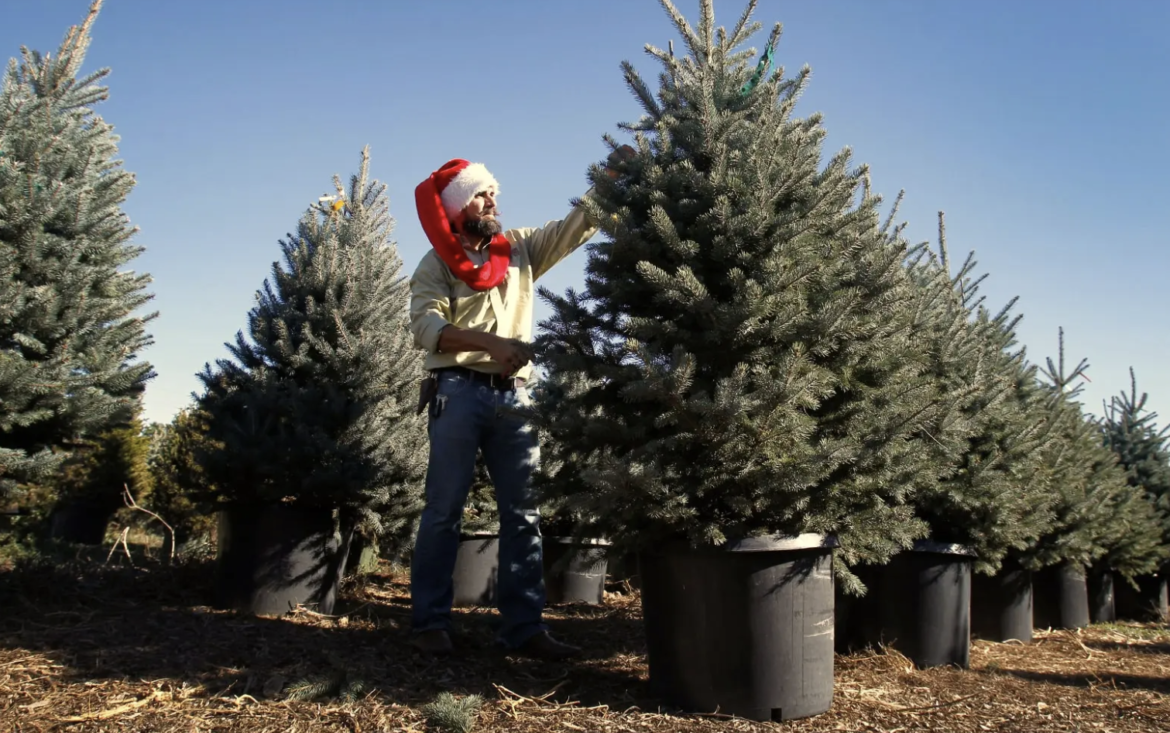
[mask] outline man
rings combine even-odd
[[[525,384],[531,375],[534,282],[594,235],[596,226],[578,206],[565,218],[535,229],[501,230],[497,205],[498,183],[483,165],[456,158],[443,166],[415,189],[419,217],[433,250],[423,257],[411,281],[411,328],[417,345],[428,352],[425,367],[436,381],[422,400],[429,408],[430,449],[425,502],[414,550],[411,573],[413,644],[425,653],[444,654],[453,650],[449,633],[454,571],[462,512],[473,481],[477,452],[481,451],[496,492],[500,525],[497,603],[504,622],[499,636],[504,647],[532,656],[561,659],[576,655],[581,650],[552,638],[542,621],[545,596],[539,515],[529,481],[540,456],[533,427],[500,409],[530,404]],[[626,146],[609,157],[611,165],[635,152]]]

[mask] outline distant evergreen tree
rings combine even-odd
[[[1063,328],[1059,334],[1058,360],[1047,358],[1047,369],[1041,370],[1049,397],[1050,415],[1054,428],[1053,439],[1041,453],[1049,475],[1054,514],[1054,523],[1022,556],[1029,567],[1039,568],[1060,563],[1067,563],[1086,567],[1105,555],[1111,535],[1120,531],[1119,522],[1122,518],[1117,512],[1125,486],[1125,477],[1115,458],[1102,443],[1098,423],[1085,413],[1077,400],[1083,387],[1080,382],[1089,364],[1085,359],[1070,371],[1066,371]]]
[[[368,151],[363,151],[360,170],[346,191],[335,177],[337,195],[306,211],[295,234],[282,241],[283,262],[276,263],[249,316],[248,337],[241,333],[228,347],[234,359],[221,359],[200,374],[205,390],[197,405],[207,416],[207,438],[218,447],[203,452],[201,458],[214,502],[294,503],[318,507],[340,507],[346,522],[366,533],[405,543],[420,510],[428,450],[423,421],[414,414],[422,355],[415,349],[407,329],[408,284],[391,233],[393,224],[384,185],[368,179]]]
[[[1027,362],[1024,350],[1017,346],[1016,326],[1021,318],[1010,314],[1016,300],[992,314],[979,294],[979,285],[986,276],[974,277],[975,260],[972,252],[952,276],[945,238],[945,221],[939,213],[939,257],[923,249],[912,261],[911,273],[922,290],[921,330],[931,356],[931,374],[938,382],[939,392],[960,399],[956,409],[944,414],[931,433],[951,437],[946,443],[927,443],[938,450],[942,467],[937,484],[925,486],[913,499],[918,516],[929,524],[933,540],[965,545],[976,552],[975,569],[993,575],[1009,552],[1024,550],[1050,527],[1052,520],[1051,493],[1042,457],[1044,448],[1051,440],[1047,406],[1036,379],[1036,368]]]
[[[150,277],[124,269],[142,250],[128,242],[136,231],[120,208],[135,183],[117,158],[117,136],[92,107],[107,97],[107,88],[97,85],[109,70],[78,76],[90,42],[89,32],[102,3],[95,0],[84,24],[71,28],[55,57],[22,48],[21,61],[11,60],[0,89],[0,494],[19,484],[46,480],[77,441],[130,419],[138,397],[153,374],[150,364],[136,360],[139,352],[151,342],[144,325],[154,315],[134,315],[152,297],[144,291]]]
[[[612,538],[618,550],[650,546],[675,537],[706,545],[758,534],[814,532],[839,536],[842,579],[857,588],[846,566],[859,560],[880,562],[927,532],[906,498],[936,480],[940,469],[923,433],[947,407],[926,374],[926,356],[913,327],[915,292],[903,262],[909,251],[898,229],[882,223],[865,167],[854,169],[847,149],[820,166],[824,131],[819,114],[801,119],[792,114],[811,72],[790,79],[749,63],[754,51],[739,48],[760,25],[751,21],[753,1],[730,32],[715,28],[712,2],[702,0],[698,27],[694,29],[668,0],[664,0],[689,54],[646,48],[663,66],[657,97],[628,62],[625,81],[646,112],[640,121],[620,126],[634,135],[637,154],[610,177],[600,164],[589,169],[594,191],[581,203],[600,222],[606,241],[590,246],[584,293],[541,293],[554,310],[537,341],[542,360],[557,381],[543,403],[541,420],[560,468],[546,490],[581,518],[577,533]],[[771,50],[781,34],[778,24],[767,41]]]
[[[1151,539],[1148,532],[1130,532],[1114,539],[1122,545],[1110,550],[1110,562],[1117,569],[1125,568],[1129,575],[1143,574],[1165,565],[1170,554],[1170,446],[1170,426],[1159,428],[1156,423],[1157,415],[1146,407],[1148,394],[1138,393],[1134,371],[1130,368],[1131,391],[1118,394],[1106,405],[1101,426],[1104,443],[1117,457],[1126,474],[1127,485],[1133,490],[1128,496],[1127,506],[1137,517],[1132,520],[1137,527],[1147,527],[1151,518],[1157,522],[1158,528],[1155,538]]]
[[[175,532],[177,546],[196,536],[211,532],[214,520],[200,505],[199,498],[214,492],[199,461],[200,451],[211,451],[217,448],[207,436],[207,415],[192,406],[180,411],[170,423],[158,426],[148,458],[154,485],[148,506],[165,519]]]

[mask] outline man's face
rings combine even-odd
[[[489,238],[501,232],[502,228],[498,220],[499,211],[496,204],[496,192],[488,190],[477,194],[463,211],[461,228],[463,233],[475,237]]]

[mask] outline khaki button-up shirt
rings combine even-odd
[[[502,373],[502,367],[491,360],[486,352],[441,353],[438,349],[440,331],[448,324],[470,330],[490,332],[502,337],[532,342],[535,281],[592,237],[598,228],[578,206],[564,220],[550,222],[539,228],[524,228],[508,230],[503,234],[512,244],[510,268],[504,282],[489,291],[476,291],[457,278],[432,249],[422,258],[411,280],[411,328],[416,345],[428,352],[424,366],[428,370],[454,366],[462,366],[490,373]],[[516,377],[531,378],[531,366],[527,365],[516,373]]]

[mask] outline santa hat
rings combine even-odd
[[[457,276],[475,290],[489,290],[503,281],[510,263],[511,245],[502,235],[496,235],[489,244],[490,261],[478,267],[468,258],[457,236],[453,233],[451,223],[478,194],[485,191],[498,192],[498,183],[484,165],[453,158],[417,186],[415,194],[418,214],[425,233],[439,256]]]

